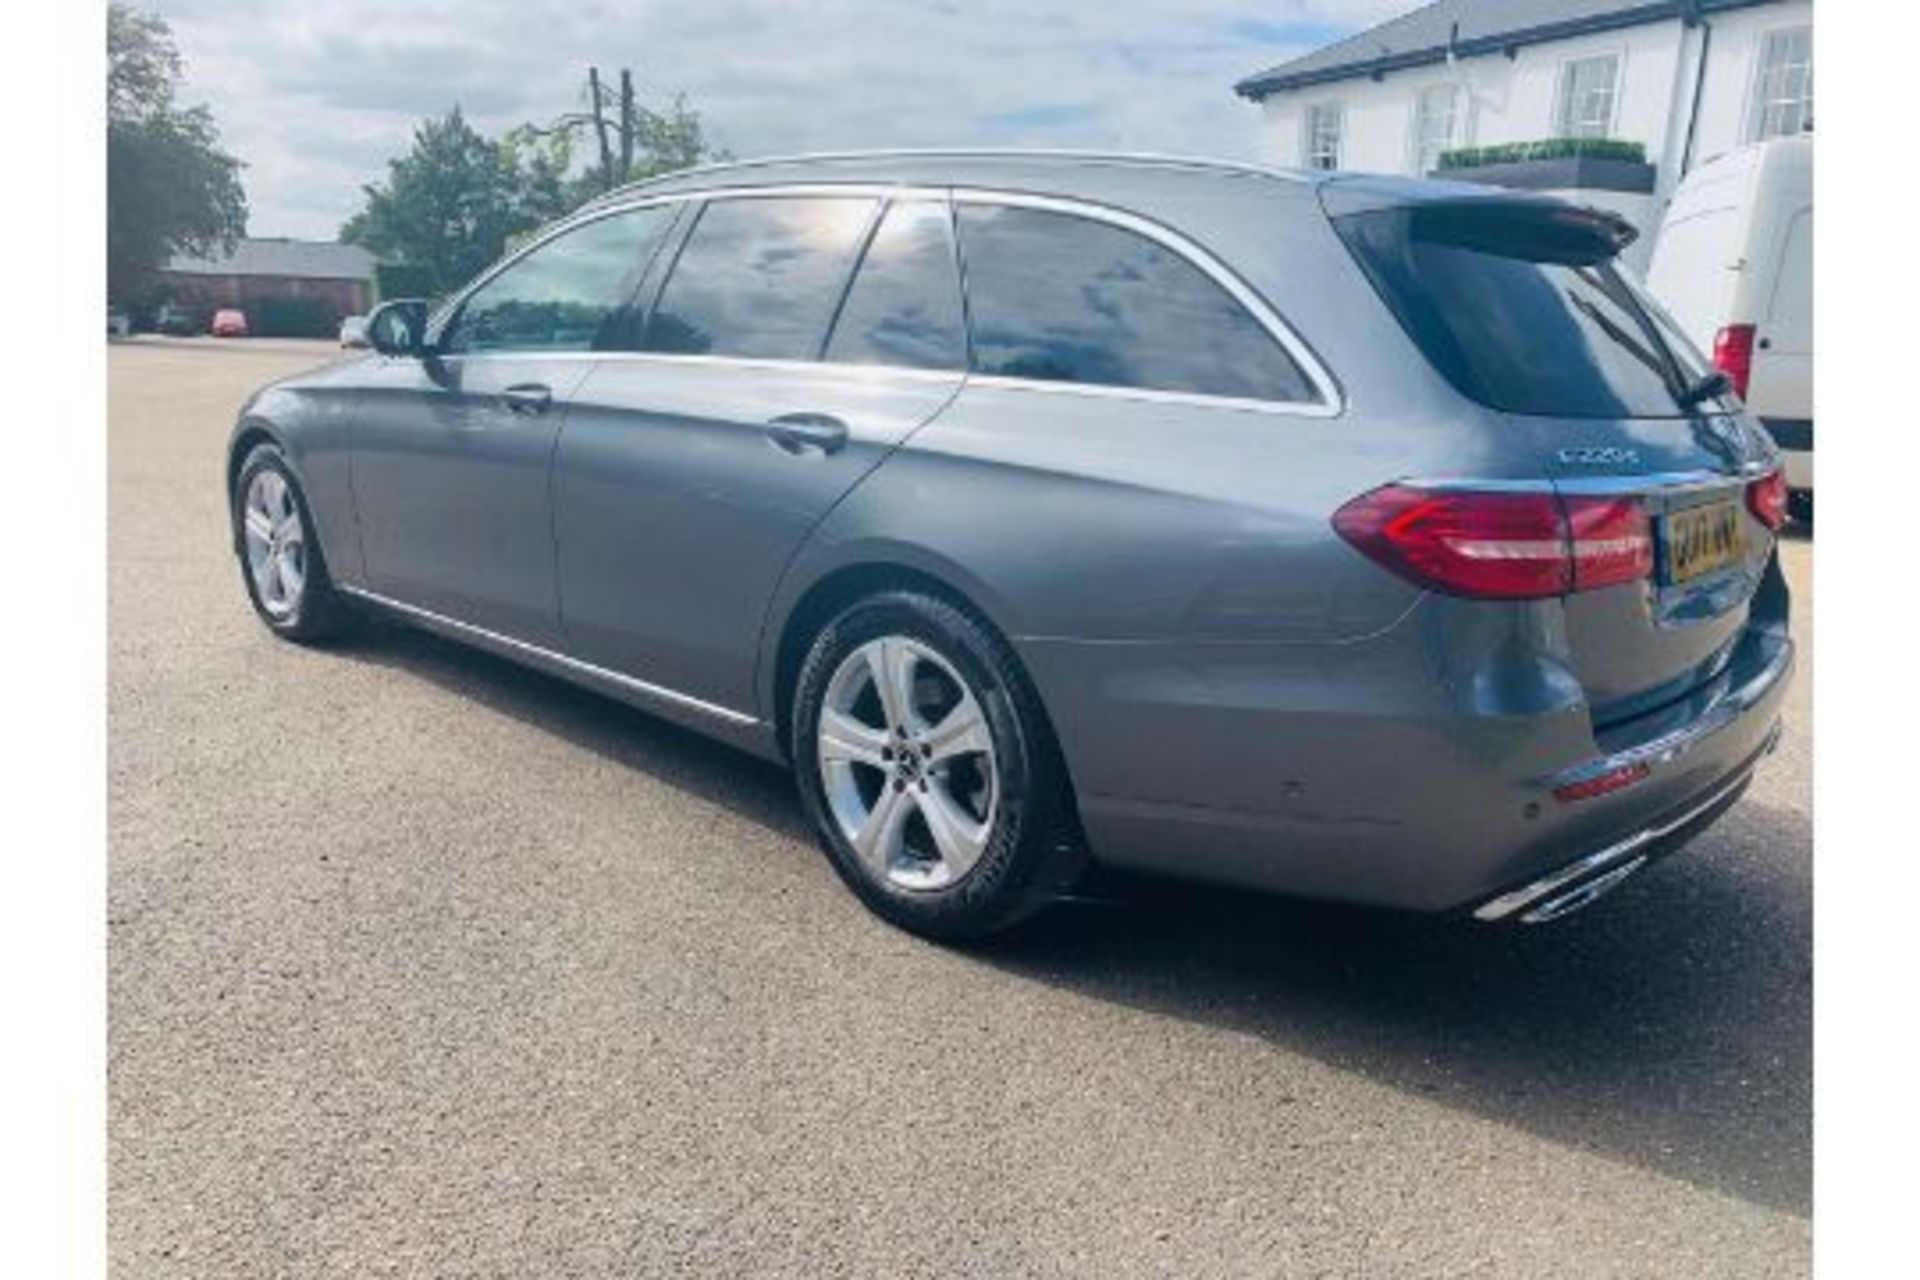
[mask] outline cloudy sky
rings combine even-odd
[[[1234,80],[1410,7],[1410,0],[628,0],[132,0],[166,17],[188,62],[188,99],[212,105],[228,148],[246,162],[251,234],[330,237],[361,202],[361,187],[384,176],[386,159],[405,150],[416,121],[459,104],[489,134],[578,108],[587,65],[634,67],[642,96],[654,104],[687,92],[717,142],[741,157],[800,150],[967,144],[1100,147],[1252,157],[1256,111],[1230,93]]]

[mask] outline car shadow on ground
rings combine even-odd
[[[1725,819],[1684,851],[1635,878],[1595,908],[1546,928],[1492,929],[1463,920],[1353,909],[1154,881],[1104,877],[1087,898],[1058,906],[969,955],[1018,977],[1175,1018],[1234,1030],[1392,1087],[1603,1156],[1803,1217],[1811,1215],[1812,936],[1808,817],[1749,796]],[[579,688],[420,632],[381,623],[335,650],[341,657],[401,669],[810,845],[788,777],[780,769]]]

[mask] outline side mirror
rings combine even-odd
[[[418,299],[402,299],[383,303],[367,317],[365,328],[366,342],[379,354],[391,356],[420,356],[426,354],[425,336],[428,316],[428,303]]]

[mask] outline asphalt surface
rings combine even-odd
[[[810,844],[783,773],[625,708],[424,635],[382,626],[330,651],[278,643],[251,616],[227,542],[220,455],[237,405],[254,385],[330,356],[322,345],[133,342],[113,345],[110,368],[110,1258],[115,1276],[1148,1275],[1795,1275],[1811,1265],[1811,544],[1786,544],[1804,659],[1783,744],[1743,803],[1693,846],[1568,922],[1529,933],[1155,886],[1053,912],[995,946],[962,953],[911,939],[863,913]]]

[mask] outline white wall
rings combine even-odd
[[[1680,159],[1702,31],[1687,31],[1677,18],[1618,31],[1523,47],[1512,60],[1499,53],[1464,60],[1452,70],[1440,65],[1300,89],[1271,95],[1264,101],[1258,145],[1263,161],[1283,166],[1304,165],[1304,116],[1309,105],[1338,102],[1344,111],[1341,166],[1350,170],[1414,174],[1414,106],[1421,89],[1452,80],[1466,88],[1456,120],[1455,146],[1538,140],[1555,135],[1559,77],[1564,64],[1577,58],[1615,52],[1621,59],[1611,136],[1641,142],[1657,170],[1653,201],[1627,196],[1620,211],[1636,221],[1656,214],[1681,169]],[[1745,141],[1755,64],[1764,31],[1812,22],[1812,0],[1788,0],[1710,16],[1712,36],[1693,153],[1695,165]],[[1603,200],[1608,193],[1584,193]]]

